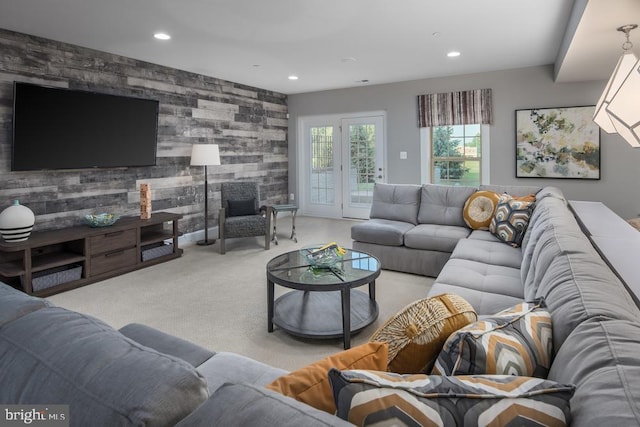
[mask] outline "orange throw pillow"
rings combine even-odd
[[[338,353],[304,367],[281,377],[265,387],[269,389],[290,397],[331,414],[336,413],[336,407],[327,372],[332,368],[340,370],[352,370],[357,369],[386,371],[387,367],[388,347],[387,343],[370,342]]]
[[[463,218],[468,227],[475,230],[488,230],[498,202],[500,195],[491,191],[480,190],[482,191],[477,191],[468,198],[465,203],[463,209]]]

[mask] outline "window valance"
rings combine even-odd
[[[421,95],[418,96],[418,106],[419,112],[418,123],[419,127],[426,127],[469,124],[492,124],[492,93],[490,89],[461,91]]]

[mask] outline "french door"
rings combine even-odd
[[[357,218],[368,219],[372,200],[374,182],[384,182],[385,174],[384,113],[367,113],[347,117],[337,116],[327,116],[302,118],[300,127],[302,134],[300,139],[303,145],[299,151],[300,179],[300,209],[303,214],[315,216]]]

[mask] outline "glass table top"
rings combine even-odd
[[[331,267],[313,267],[306,256],[315,248],[312,247],[286,253],[276,257],[267,264],[267,273],[279,281],[302,284],[324,285],[330,285],[363,280],[373,275],[380,270],[380,264],[377,258],[366,253],[346,248],[346,253]]]

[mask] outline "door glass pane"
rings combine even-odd
[[[333,205],[335,200],[334,171],[333,128],[332,126],[325,127],[310,127],[311,154],[311,203]]]
[[[349,133],[350,153],[349,200],[351,205],[372,204],[373,188],[375,181],[375,125],[371,124],[360,124],[358,125],[349,125]]]

